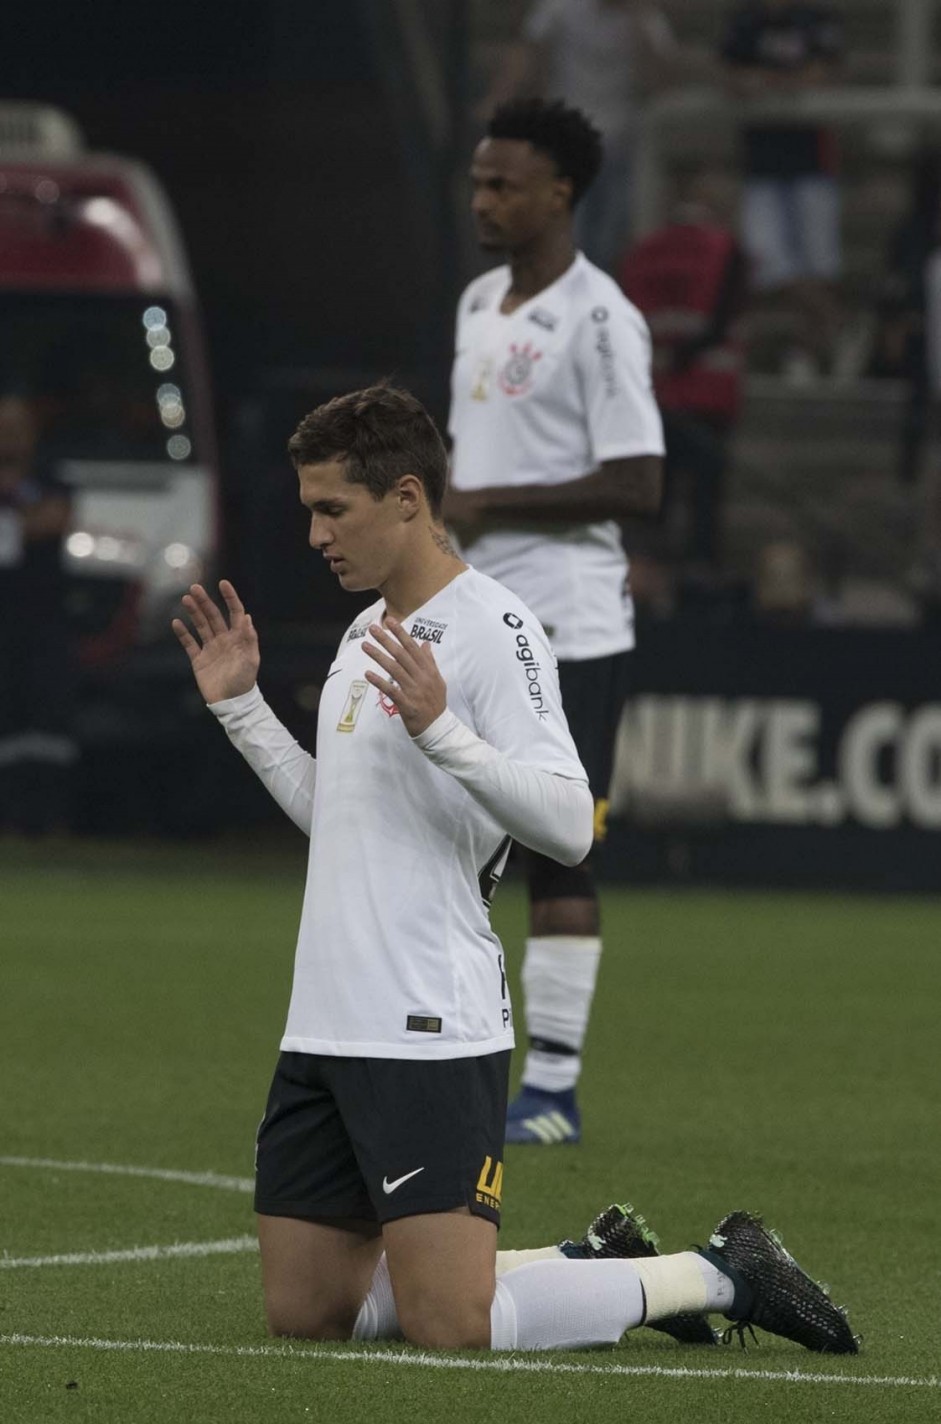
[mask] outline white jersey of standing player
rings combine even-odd
[[[293,986],[282,1049],[314,1054],[413,1059],[476,1057],[513,1047],[514,1037],[501,946],[489,923],[489,894],[510,849],[508,833],[451,773],[434,764],[409,735],[394,704],[365,679],[375,665],[362,649],[369,629],[385,612],[381,599],[358,617],[345,635],[324,682],[318,714],[316,761],[301,750],[266,707],[258,690],[212,707],[288,813],[311,835],[308,873],[296,953]],[[430,643],[447,689],[447,709],[477,737],[515,764],[588,785],[561,707],[555,660],[539,622],[518,598],[489,578],[468,567],[402,623],[413,639]]]
[[[488,486],[557,485],[588,475],[606,460],[664,452],[662,425],[651,384],[651,343],[645,320],[612,279],[579,253],[562,277],[506,316],[499,310],[510,284],[510,268],[503,265],[477,278],[463,293],[458,309],[449,430],[454,443],[451,478],[454,489],[468,491]],[[628,565],[617,522],[573,523],[562,526],[536,526],[488,531],[464,552],[474,567],[503,582],[531,607],[543,624],[559,659],[580,660],[609,656],[634,646],[633,606],[628,586]]]

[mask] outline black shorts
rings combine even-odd
[[[558,666],[563,708],[580,758],[588,774],[590,787],[596,802],[607,798],[613,767],[615,740],[627,690],[628,651],[601,658],[578,661],[560,661]]]
[[[342,1217],[381,1223],[411,1215],[442,1212],[462,1207],[499,1225],[510,1052],[506,1051],[475,1058],[424,1060],[360,1058],[281,1052],[256,1144],[255,1211],[261,1214],[311,1219]]]

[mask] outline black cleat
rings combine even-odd
[[[559,1248],[566,1256],[578,1259],[625,1259],[660,1256],[659,1239],[640,1214],[629,1204],[613,1204],[598,1214],[579,1242],[563,1241]],[[687,1312],[652,1323],[649,1328],[668,1334],[682,1344],[716,1345],[717,1335],[703,1315]]]
[[[736,1332],[744,1349],[746,1331],[755,1326],[801,1344],[816,1352],[858,1354],[859,1340],[852,1332],[844,1310],[831,1302],[827,1289],[813,1281],[789,1254],[776,1234],[765,1227],[760,1217],[746,1212],[734,1212],[723,1218],[713,1232],[708,1248],[699,1252],[731,1278],[736,1288],[733,1306],[726,1317],[734,1322],[723,1336],[727,1344]]]

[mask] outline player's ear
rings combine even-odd
[[[573,210],[573,183],[569,177],[559,176],[554,181],[554,195],[556,207],[560,210],[569,211]]]
[[[408,520],[413,518],[419,513],[426,502],[423,484],[419,477],[412,474],[406,474],[399,479],[396,488],[396,496],[399,510],[403,519]]]

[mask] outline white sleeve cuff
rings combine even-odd
[[[476,741],[478,740],[450,709],[446,708],[436,720],[412,739],[421,750],[427,752],[443,743],[446,748],[449,743],[446,739],[454,737],[457,745],[460,745],[460,731],[464,732]]]
[[[235,697],[207,704],[210,711],[224,723],[229,713],[237,714],[254,710],[257,707],[264,705],[264,700],[257,683],[247,692]]]

